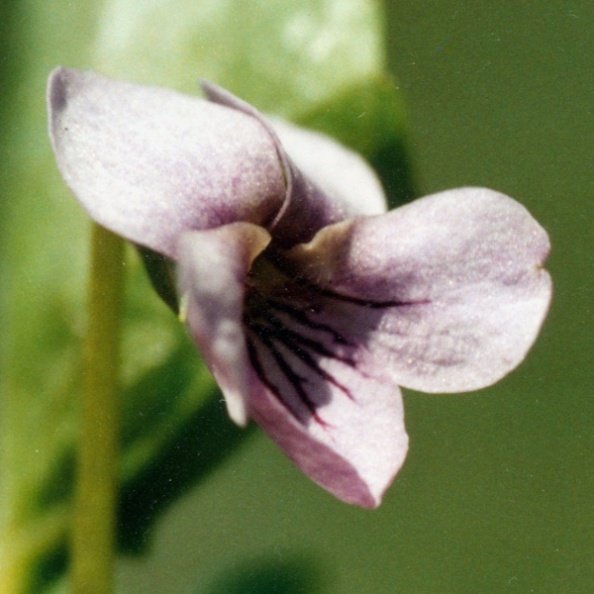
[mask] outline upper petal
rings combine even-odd
[[[382,366],[400,385],[429,392],[451,392],[477,389],[494,383],[521,362],[535,339],[548,309],[551,295],[551,280],[542,266],[550,248],[547,234],[521,205],[510,198],[487,189],[466,188],[441,193],[422,199],[384,215],[345,222],[322,230],[310,244],[294,248],[289,254],[288,265],[307,282],[324,290],[325,305],[316,315],[340,327],[344,335],[361,346],[355,355],[361,365]]]
[[[48,90],[50,117],[50,133],[59,168],[75,195],[96,221],[130,240],[171,257],[176,257],[176,239],[182,231],[211,228],[235,221],[247,221],[262,225],[271,222],[285,201],[286,185],[274,140],[258,120],[240,111],[164,89],[140,86],[112,80],[94,73],[59,68],[51,74]]]
[[[326,135],[299,127],[282,120],[274,119],[270,121],[285,150],[294,164],[302,174],[311,180],[328,196],[334,197],[343,204],[345,218],[360,215],[371,215],[384,213],[387,209],[387,201],[382,187],[376,174],[362,157]]]
[[[243,425],[247,422],[248,385],[250,380],[250,366],[245,344],[243,328],[243,307],[246,278],[254,260],[270,241],[270,235],[262,228],[248,223],[237,223],[210,230],[186,233],[179,240],[178,284],[182,302],[182,313],[192,336],[224,395],[230,417],[238,424]]]
[[[275,142],[277,152],[282,163],[287,186],[286,200],[270,227],[275,243],[284,248],[308,241],[323,227],[356,215],[378,214],[386,211],[386,200],[380,182],[372,170],[360,156],[323,134],[303,129],[278,119],[268,120],[250,105],[223,89],[209,82],[203,82],[202,87],[208,98],[212,101],[250,115],[260,121]]]

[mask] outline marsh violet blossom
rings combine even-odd
[[[476,390],[496,382],[523,361],[545,317],[551,294],[550,278],[542,267],[550,248],[546,233],[522,206],[505,195],[484,188],[464,188],[438,193],[387,213],[383,192],[373,173],[359,157],[328,138],[279,121],[267,121],[250,106],[214,85],[203,85],[207,99],[187,97],[168,90],[118,82],[90,72],[57,69],[49,82],[50,133],[57,161],[65,181],[94,220],[136,244],[174,261],[188,329],[223,391],[231,418],[240,425],[253,418],[307,475],[343,501],[374,508],[406,457],[407,443],[400,386],[436,393]]]

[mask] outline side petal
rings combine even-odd
[[[130,240],[172,258],[176,258],[176,239],[183,231],[211,228],[237,221],[266,224],[273,220],[285,200],[285,181],[274,143],[261,123],[239,111],[163,89],[140,86],[112,80],[94,73],[59,68],[51,74],[48,89],[51,139],[59,167],[68,185],[94,220]]]
[[[550,277],[542,268],[549,251],[548,235],[522,206],[510,198],[487,189],[465,188],[441,193],[422,199],[384,215],[344,222],[322,230],[310,244],[294,248],[288,255],[286,265],[311,288],[316,288],[324,304],[316,310],[315,317],[340,329],[351,343],[361,345],[354,355],[360,365],[375,367],[379,364],[401,385],[426,392],[454,392],[478,389],[498,381],[522,361],[535,340],[548,309],[552,291]]]
[[[245,288],[245,281],[253,261],[265,248],[270,240],[269,234],[263,228],[247,223],[235,223],[215,229],[183,234],[179,241],[178,285],[182,303],[182,314],[193,338],[223,392],[230,417],[238,424],[243,425],[247,422],[246,404],[251,371],[243,331],[243,307]]]
[[[378,179],[361,157],[329,138],[319,133],[302,129],[281,120],[268,120],[249,104],[214,84],[203,81],[202,88],[208,99],[221,105],[240,111],[257,119],[268,131],[275,144],[279,158],[282,163],[287,186],[286,200],[270,227],[276,245],[286,248],[312,239],[317,231],[326,226],[353,216],[376,214],[386,212],[386,199]]]

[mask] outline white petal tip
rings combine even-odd
[[[242,398],[226,398],[225,401],[228,414],[232,421],[237,425],[241,427],[246,427],[248,422],[248,418],[247,409],[244,402]]]

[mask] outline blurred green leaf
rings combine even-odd
[[[253,432],[249,429],[241,431],[230,423],[221,397],[213,398],[204,406],[180,419],[181,423],[176,427],[175,438],[162,443],[158,451],[153,451],[149,459],[123,481],[120,498],[119,519],[120,532],[119,537],[120,549],[130,553],[141,553],[148,547],[150,531],[157,517],[169,504],[195,484],[197,478],[203,479],[234,451],[235,446],[239,445]]]
[[[382,32],[383,16],[378,2],[373,0],[255,0],[248,2],[237,0],[158,0],[148,3],[133,3],[126,0],[107,1],[97,38],[97,63],[105,72],[114,76],[173,87],[195,94],[197,77],[213,80],[264,110],[291,118],[326,103],[353,84],[383,72],[385,59]]]
[[[259,559],[242,563],[221,575],[207,591],[211,594],[315,594],[322,591],[321,575],[313,558],[293,556],[281,561],[274,559]],[[196,593],[203,592],[201,587]]]
[[[197,92],[197,75],[217,82],[261,108],[329,133],[366,155],[378,168],[395,201],[411,197],[410,175],[406,158],[402,107],[398,93],[386,74],[380,4],[370,0],[284,0],[244,2],[237,0],[158,0],[148,3],[114,0],[88,7],[60,0],[48,4],[26,0],[6,16],[13,25],[2,73],[10,72],[0,114],[7,136],[6,165],[10,174],[0,179],[3,201],[3,248],[2,285],[3,353],[0,467],[0,542],[9,544],[0,550],[0,589],[18,573],[34,593],[60,577],[67,563],[66,535],[75,456],[81,347],[84,332],[87,249],[87,219],[69,194],[57,172],[46,137],[44,86],[49,69],[60,63],[75,67],[91,67],[121,78]],[[127,551],[142,551],[158,514],[188,488],[207,475],[250,433],[237,430],[227,419],[213,383],[177,320],[152,291],[137,253],[130,251],[124,339],[121,522],[120,547]],[[6,587],[7,594],[20,590]]]

